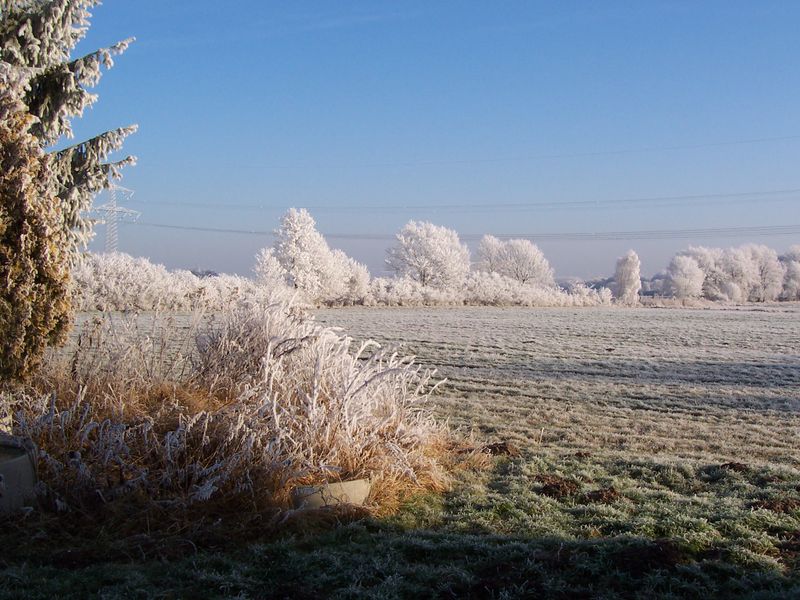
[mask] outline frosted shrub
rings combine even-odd
[[[568,295],[562,290],[554,286],[550,287],[524,284],[513,278],[494,272],[492,273],[479,271],[471,273],[467,280],[465,290],[465,303],[473,305],[487,304],[499,306],[563,306],[569,304]]]
[[[246,300],[268,304],[278,299],[288,299],[293,295],[284,283],[274,280],[269,284],[256,282],[246,278],[228,275],[200,278],[188,271],[169,271],[162,265],[154,264],[144,258],[137,258],[121,253],[104,254],[86,254],[73,270],[73,286],[76,309],[82,311],[182,311],[205,310],[212,312],[219,311],[230,305]]]
[[[586,307],[593,306],[611,306],[613,295],[609,288],[603,287],[596,289],[590,288],[581,282],[573,285],[569,293],[572,302],[572,306]]]
[[[288,304],[264,305],[244,302],[208,322],[200,318],[177,334],[175,323],[143,326],[134,316],[98,319],[88,325],[75,349],[52,358],[32,389],[8,398],[15,417],[14,434],[30,437],[38,445],[42,505],[60,511],[121,501],[146,507],[201,510],[206,503],[216,515],[242,510],[276,515],[287,506],[291,489],[297,485],[356,477],[373,477],[373,504],[389,509],[404,489],[442,489],[445,479],[434,454],[443,434],[424,410],[428,395],[434,388],[430,373],[413,364],[413,360],[384,351],[371,341],[354,348],[351,340],[312,321],[295,316]]]
[[[428,287],[415,280],[408,277],[398,277],[394,278],[374,278],[369,287],[369,304],[373,305],[394,306],[446,306],[463,304],[463,297],[458,292]]]

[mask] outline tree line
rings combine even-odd
[[[291,296],[310,305],[425,306],[447,305],[562,306],[638,305],[643,293],[681,300],[702,299],[721,302],[758,302],[780,300],[800,300],[800,245],[781,256],[768,247],[753,244],[727,249],[692,247],[675,255],[665,270],[649,280],[641,277],[641,261],[633,249],[617,260],[613,276],[599,282],[572,282],[559,287],[547,258],[535,244],[525,239],[502,240],[488,234],[480,240],[474,257],[455,231],[429,222],[409,221],[398,231],[394,244],[387,249],[385,263],[394,276],[372,278],[366,266],[329,245],[306,209],[291,209],[284,214],[275,233],[275,243],[257,252],[253,279],[233,276],[199,277],[188,271],[168,271],[162,266],[123,255],[89,255],[74,271],[75,285],[82,309],[159,309],[190,310],[197,307],[213,311],[246,297],[259,297],[268,302],[270,295]]]

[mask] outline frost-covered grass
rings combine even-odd
[[[0,575],[0,596],[16,597],[10,587],[24,581],[30,597],[103,595],[107,597],[385,597],[726,598],[796,598],[800,589],[800,306],[784,305],[763,310],[609,309],[350,309],[319,312],[318,320],[343,327],[358,339],[373,337],[385,343],[401,343],[424,366],[436,365],[449,381],[434,398],[436,415],[466,434],[458,446],[466,450],[504,441],[517,447],[519,455],[464,454],[468,459],[454,465],[452,492],[418,495],[391,517],[361,521],[310,537],[300,534],[243,546],[142,548],[142,558],[96,564],[85,556],[54,548],[43,559],[8,560]],[[167,556],[166,564],[148,557]]]

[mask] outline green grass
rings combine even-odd
[[[450,381],[432,407],[438,416],[472,437],[476,447],[490,441],[509,441],[519,449],[519,457],[498,456],[457,466],[451,493],[414,497],[392,518],[343,521],[336,527],[320,525],[310,534],[287,529],[278,539],[225,537],[223,523],[214,538],[187,540],[179,534],[148,545],[131,538],[116,543],[111,528],[94,541],[55,535],[52,528],[28,526],[26,539],[11,530],[0,531],[0,598],[527,598],[799,598],[800,594],[800,457],[796,442],[800,424],[800,361],[796,356],[800,325],[797,311],[777,316],[685,311],[528,311],[534,322],[508,328],[539,331],[541,344],[529,349],[502,328],[504,316],[520,321],[512,311],[469,312],[471,333],[451,331],[460,322],[458,311],[333,311],[322,316],[360,335],[374,335],[407,317],[427,324],[410,335],[409,345],[424,364],[441,365]],[[662,355],[626,370],[625,360],[603,359],[611,338],[617,355],[642,356],[648,347]],[[749,339],[771,340],[765,348],[747,344]],[[579,337],[594,323],[593,336]]]

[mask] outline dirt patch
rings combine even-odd
[[[556,499],[562,498],[576,494],[580,488],[579,484],[556,475],[545,474],[536,476],[535,481],[543,485],[537,493]]]
[[[594,503],[611,504],[620,498],[621,494],[612,486],[591,491],[584,494],[583,499],[585,503]]]
[[[768,510],[779,513],[786,514],[800,510],[800,499],[794,498],[773,498],[771,499],[767,499],[759,500],[751,504],[751,508]]]

